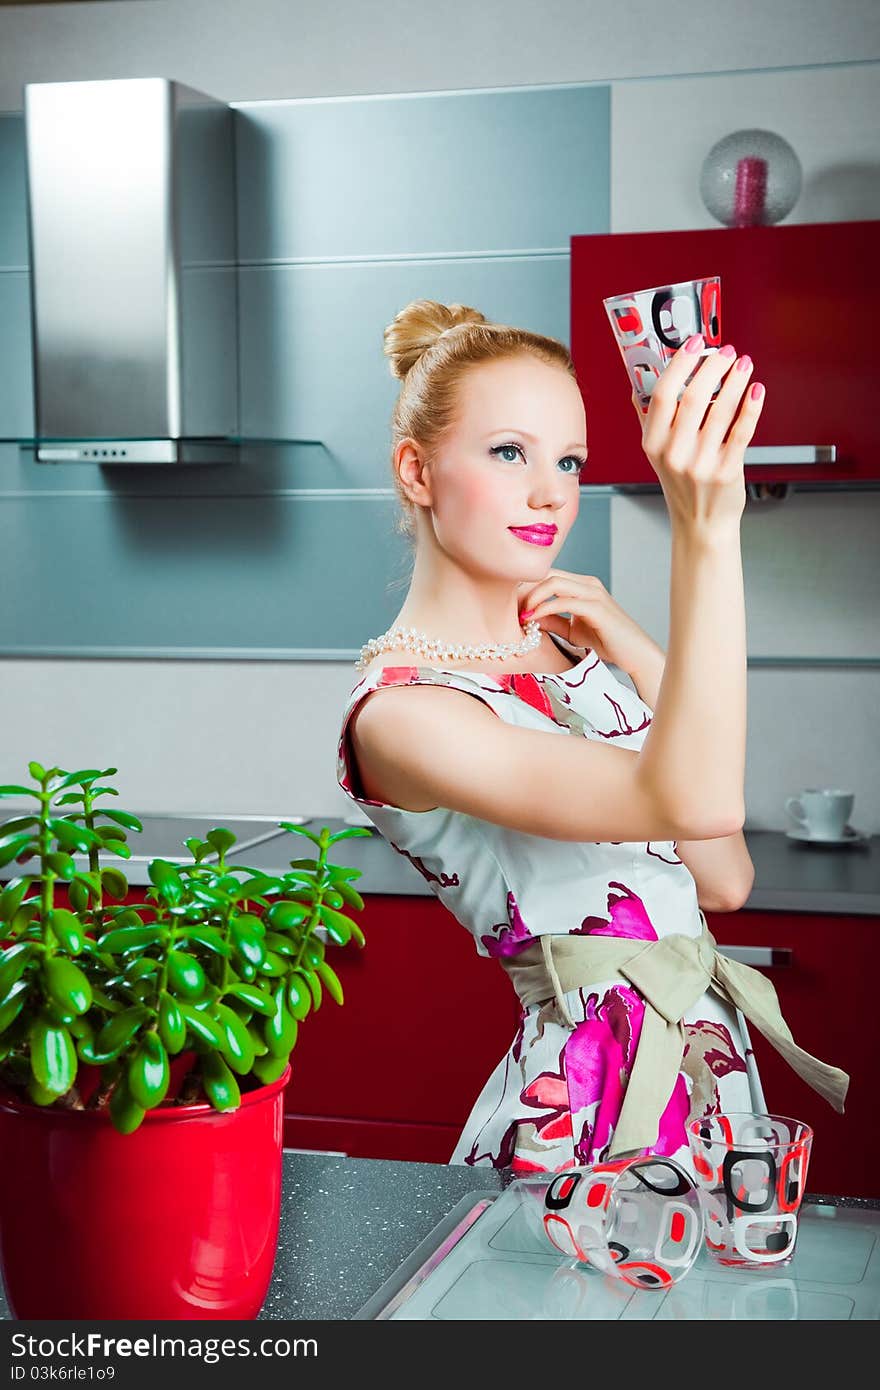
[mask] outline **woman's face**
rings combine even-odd
[[[471,567],[515,580],[541,575],[552,566],[579,511],[579,475],[586,458],[585,408],[576,381],[562,369],[525,356],[488,363],[468,370],[463,377],[456,422],[436,454],[430,474],[434,531],[442,548]],[[515,535],[510,528],[549,524],[557,528],[550,544],[540,545]]]

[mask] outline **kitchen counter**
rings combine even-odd
[[[743,909],[832,914],[880,915],[880,836],[874,834],[865,842],[832,847],[789,839],[784,832],[745,829],[746,844],[755,867],[755,882]],[[184,863],[192,862],[184,843],[192,835],[202,836],[213,827],[224,825],[237,836],[236,859],[247,866],[274,874],[284,872],[291,859],[311,853],[309,841],[277,827],[280,819],[299,820],[317,833],[324,825],[335,834],[347,824],[339,817],[302,818],[284,814],[273,817],[173,813],[135,813],[144,825],[144,832],[128,832],[131,860],[102,854],[102,866],[118,865],[132,886],[150,884],[147,868],[150,859],[160,857]],[[371,826],[371,834],[342,841],[332,848],[331,861],[363,870],[357,886],[362,894],[431,896],[428,884],[407,858],[393,850]],[[7,800],[0,805],[3,821],[34,809]],[[17,875],[25,867],[14,864],[0,866],[0,882]],[[74,856],[78,867],[87,868],[86,856]]]
[[[258,1320],[350,1319],[454,1206],[471,1191],[504,1190],[510,1176],[491,1168],[346,1158],[286,1149],[283,1154],[282,1195],[279,1242],[272,1282]],[[804,1199],[837,1206],[880,1210],[880,1200],[816,1196]],[[0,1286],[0,1317],[8,1320],[11,1316]]]

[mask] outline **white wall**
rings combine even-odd
[[[156,75],[176,78],[227,101],[614,80],[663,74],[708,73],[880,59],[880,5],[870,0],[718,0],[624,0],[479,0],[226,0],[123,0],[119,2],[0,7],[0,110],[20,110],[23,82]]]
[[[876,217],[877,69],[858,65],[880,61],[880,6],[871,0],[826,5],[815,0],[778,0],[773,4],[672,0],[668,4],[514,0],[469,1],[293,4],[276,0],[133,0],[127,3],[0,7],[0,110],[20,110],[25,81],[152,75],[172,76],[233,103],[289,97],[466,89],[562,82],[613,81],[612,232],[713,225],[695,194],[695,168],[717,136],[747,125],[766,125],[787,136],[801,157],[808,180],[792,221]],[[68,767],[115,764],[121,804],[136,810],[200,810],[210,814],[333,815],[352,808],[335,783],[334,758],[339,709],[353,679],[349,663],[26,660],[0,661],[0,773],[12,775],[22,757],[41,756]],[[781,827],[783,796],[815,781],[854,786],[857,826],[880,830],[876,670],[750,670],[749,709],[748,825]],[[870,494],[808,495],[761,514],[762,537],[773,527],[775,563],[787,574],[785,623],[813,651],[856,653],[866,610],[855,599],[876,583],[876,568],[855,557],[836,605],[821,604],[811,554],[831,563],[826,517],[852,537],[876,520],[878,500]],[[612,507],[613,592],[658,641],[665,643],[665,596],[646,593],[639,576],[669,573],[661,498],[619,498]],[[772,566],[761,565],[754,513],[745,519],[744,548],[750,624],[773,624],[780,616]],[[798,64],[855,64],[794,73]],[[685,100],[699,90],[702,98],[693,112]]]

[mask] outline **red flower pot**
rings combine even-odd
[[[11,1311],[16,1319],[254,1319],[268,1291],[276,1253],[280,1211],[284,1088],[291,1075],[291,1066],[273,1083],[242,1093],[240,1108],[221,1114],[207,1102],[148,1110],[139,1128],[129,1135],[118,1134],[105,1112],[40,1107],[6,1091],[0,1092],[0,1264]]]

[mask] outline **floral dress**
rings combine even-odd
[[[699,937],[703,928],[694,878],[676,852],[676,841],[622,842],[562,841],[521,832],[443,807],[417,812],[363,797],[346,732],[351,716],[367,693],[384,687],[414,684],[447,685],[480,699],[500,718],[519,727],[639,749],[651,724],[652,710],[589,649],[579,662],[560,673],[483,674],[428,666],[376,666],[353,687],[345,706],[337,752],[337,781],[393,848],[410,860],[434,894],[473,937],[478,955],[510,958],[545,934],[592,934],[651,941],[674,932]],[[574,1028],[561,1016],[555,999],[522,1009],[516,1034],[476,1099],[449,1163],[508,1168],[517,1173],[552,1172],[605,1160],[639,1043],[645,1004],[638,990],[618,977],[564,995]],[[764,1098],[745,1022],[740,1011],[708,989],[684,1018],[686,1042],[678,1078],[661,1117],[657,1142],[644,1152],[672,1156],[693,1172],[685,1128],[687,1120],[723,1111],[766,1111]],[[557,646],[570,657],[575,651],[554,636]]]

